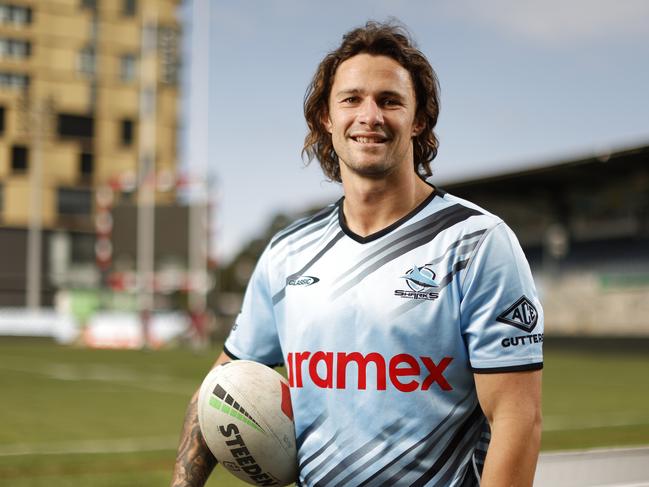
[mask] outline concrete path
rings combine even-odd
[[[649,487],[649,446],[645,447],[616,449],[602,449],[573,452],[556,452],[541,454],[534,483],[534,487]]]

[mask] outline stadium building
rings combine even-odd
[[[539,168],[482,179],[443,185],[449,192],[468,199],[501,216],[515,231],[530,262],[546,313],[546,333],[553,335],[622,336],[649,336],[649,207],[649,146],[642,146],[546,165]]]
[[[112,187],[114,200],[108,195],[101,204],[107,206],[137,202],[140,185],[151,173],[176,174],[180,26],[178,15],[178,0],[0,0],[0,249],[0,306],[51,306],[55,292],[60,287],[97,286],[102,278],[96,263],[98,250],[102,259],[110,258],[110,245],[97,246],[97,228],[111,226],[110,216],[97,220],[100,208],[99,187]],[[155,201],[163,205],[175,201],[174,191],[153,190]]]

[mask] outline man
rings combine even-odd
[[[434,131],[439,108],[436,75],[401,27],[371,22],[346,34],[340,47],[322,60],[305,99],[305,113],[310,132],[305,139],[305,154],[318,158],[326,175],[342,183],[344,198],[313,216],[297,222],[275,236],[262,255],[248,286],[242,310],[216,364],[237,358],[287,366],[296,425],[300,486],[370,485],[519,487],[532,485],[540,440],[540,411],[543,322],[529,267],[514,235],[500,219],[473,204],[447,194],[425,182],[438,147]],[[202,440],[196,418],[196,395],[189,406],[172,485],[202,485],[215,463]]]

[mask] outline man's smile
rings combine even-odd
[[[379,134],[372,135],[354,135],[350,137],[354,141],[361,144],[381,144],[387,142],[388,138],[386,136]]]

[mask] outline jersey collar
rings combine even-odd
[[[415,216],[431,202],[436,196],[443,197],[444,191],[427,182],[426,182],[433,190],[431,194],[421,203],[407,214],[398,220],[381,230],[364,237],[353,232],[348,226],[344,217],[343,208],[344,196],[340,198],[336,204],[338,208],[338,218],[340,227],[345,234],[352,239],[362,244],[368,243],[378,239],[388,234]]]

